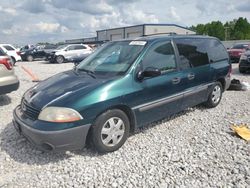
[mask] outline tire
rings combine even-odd
[[[109,110],[97,117],[97,118],[92,128],[91,133],[91,139],[94,147],[97,151],[101,153],[112,152],[118,150],[125,142],[129,134],[130,125],[129,120],[127,116],[123,111],[116,109],[112,110]]]
[[[13,65],[13,67],[16,63],[16,59],[13,57],[11,57],[11,58]]]
[[[62,55],[60,55],[56,57],[56,62],[59,64],[63,63],[65,59]]]
[[[241,68],[239,68],[239,72],[241,73],[245,73],[247,71]]]
[[[34,59],[32,55],[28,55],[26,59],[27,59],[28,62],[32,62]]]
[[[210,94],[209,95],[207,102],[205,102],[205,106],[209,108],[213,108],[217,106],[220,102],[222,97],[223,88],[221,83],[220,82],[216,82],[213,86]]]

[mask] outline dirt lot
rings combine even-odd
[[[233,124],[246,123],[250,128],[250,91],[225,91],[220,105],[213,109],[207,109],[201,106],[189,109],[170,118],[155,123],[144,129],[137,130],[135,134],[131,135],[123,147],[118,151],[104,155],[100,155],[91,149],[62,153],[45,153],[36,149],[17,133],[12,125],[12,111],[19,103],[24,92],[34,84],[21,68],[22,65],[31,69],[40,79],[44,79],[62,71],[73,68],[72,63],[60,64],[49,64],[41,62],[17,62],[16,72],[20,80],[20,87],[18,91],[0,97],[0,187],[154,187],[234,187],[250,187],[250,144],[233,134],[230,127]],[[239,74],[237,64],[233,64],[233,77],[250,83],[250,74],[246,75]]]

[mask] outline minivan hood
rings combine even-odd
[[[97,87],[97,86],[106,82],[111,79],[106,79],[94,78],[84,72],[77,72],[73,70],[63,72],[49,78],[41,82],[34,87],[29,90],[24,94],[24,98],[30,105],[36,109],[40,110],[44,107],[50,105],[58,105],[61,101],[71,97],[77,95],[78,98],[83,96],[93,89]]]

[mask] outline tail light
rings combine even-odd
[[[3,64],[8,70],[12,70],[12,64],[10,59],[8,58],[3,58],[1,59],[0,60],[0,64]]]
[[[22,52],[18,51],[15,53],[20,56],[22,54],[20,53]]]

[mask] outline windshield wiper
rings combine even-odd
[[[87,74],[94,78],[96,78],[95,73],[94,71],[89,70],[81,68],[79,68],[76,70],[86,72]]]

